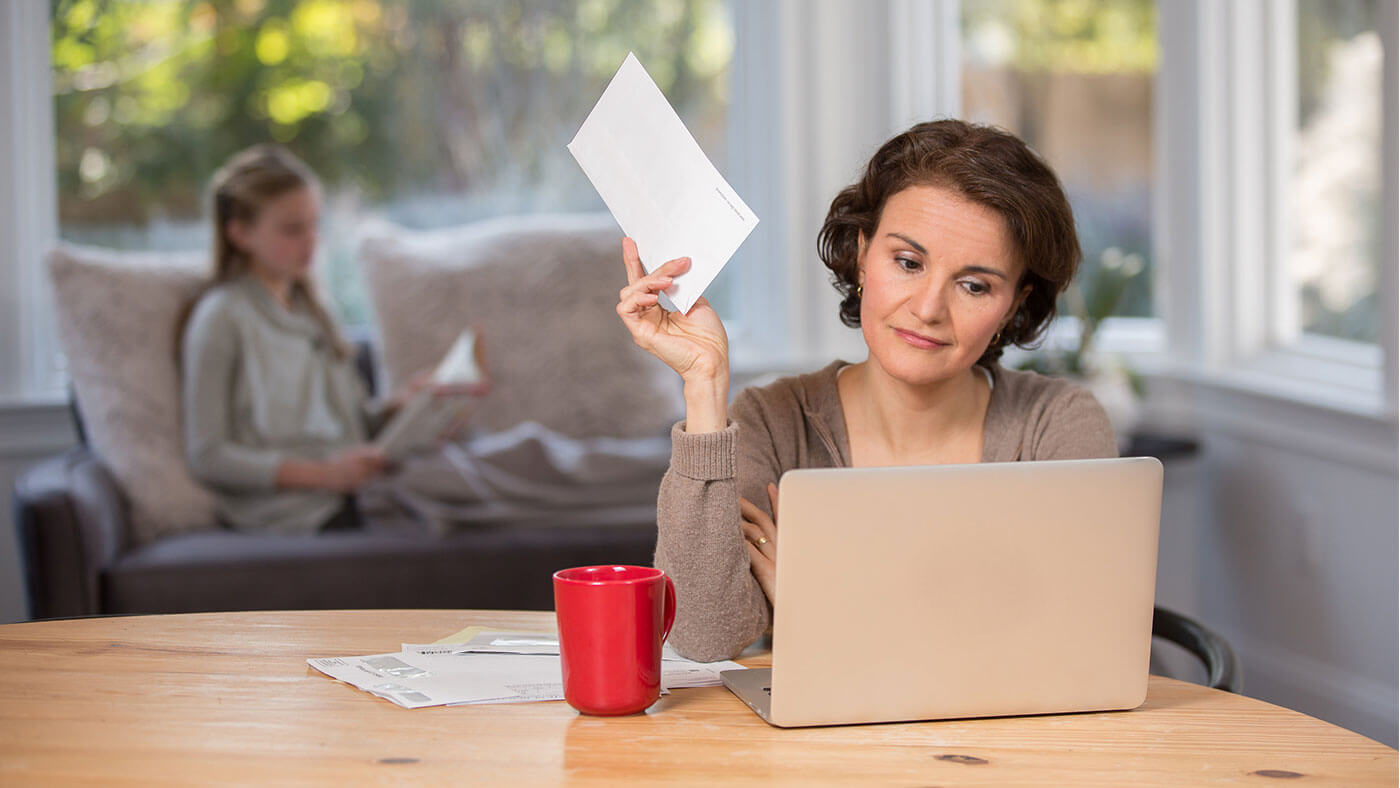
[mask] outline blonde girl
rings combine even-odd
[[[213,177],[210,190],[214,228],[212,283],[195,304],[184,327],[181,339],[184,437],[188,463],[195,476],[215,492],[219,517],[232,529],[295,533],[358,525],[352,494],[387,468],[386,456],[367,442],[375,425],[413,390],[425,385],[422,375],[384,403],[371,403],[356,371],[352,350],[316,293],[311,275],[317,240],[320,201],[318,179],[304,163],[279,146],[259,145],[234,155]]]

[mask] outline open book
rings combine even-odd
[[[470,398],[466,396],[435,396],[432,386],[417,393],[401,406],[388,423],[384,425],[375,437],[374,444],[390,458],[396,460],[414,452],[432,446],[462,416],[470,405]],[[481,382],[484,376],[478,361],[476,334],[469,327],[461,333],[432,374],[431,383],[435,385],[473,384]]]

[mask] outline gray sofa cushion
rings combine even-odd
[[[379,530],[330,532],[301,537],[215,532],[169,537],[140,547],[122,556],[102,576],[105,613],[169,613],[228,610],[386,608],[456,608],[553,609],[551,573],[563,567],[604,563],[650,564],[654,547],[655,523],[649,519],[589,527],[543,524],[504,527],[480,526],[441,538]]]
[[[186,464],[181,441],[179,383],[176,347],[179,317],[204,285],[208,267],[205,255],[129,252],[62,244],[48,255],[59,333],[90,443],[115,477],[131,505],[131,527],[125,537],[138,542],[170,534],[215,528],[213,496],[193,479]]]

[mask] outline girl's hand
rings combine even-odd
[[[664,264],[648,275],[643,268],[636,245],[630,238],[623,238],[623,257],[629,284],[620,291],[617,312],[628,329],[635,343],[678,372],[687,383],[710,383],[720,378],[727,382],[729,372],[727,335],[718,315],[703,297],[694,304],[689,313],[669,312],[659,305],[658,294],[672,286],[675,277],[690,269],[690,258],[678,258]]]
[[[467,396],[480,398],[486,396],[492,389],[492,382],[488,377],[473,383],[429,384],[434,397],[446,397]]]
[[[395,413],[410,401],[416,394],[432,385],[431,378],[433,370],[429,369],[423,369],[415,373],[395,389],[385,402],[385,410],[387,414]]]
[[[770,483],[767,488],[773,513],[772,519],[753,503],[741,497],[740,504],[743,530],[750,558],[751,572],[759,583],[770,604],[776,607],[776,521],[778,513],[778,490],[775,484]]]
[[[373,478],[384,472],[390,462],[382,451],[372,445],[363,445],[349,448],[325,461],[323,467],[323,485],[326,489],[346,493],[353,492]]]
[[[493,384],[489,376],[484,373],[484,354],[478,341],[476,354],[478,366],[483,372],[482,379],[471,383],[447,383],[439,384],[432,381],[433,369],[423,369],[415,373],[392,394],[388,401],[388,408],[392,413],[410,401],[422,391],[431,391],[433,397],[449,397],[460,396],[483,397],[491,391]]]

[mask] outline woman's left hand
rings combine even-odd
[[[773,514],[771,518],[760,508],[743,497],[739,498],[743,530],[750,558],[751,572],[759,583],[770,604],[776,607],[776,521],[778,514],[778,487],[771,483],[766,486]]]

